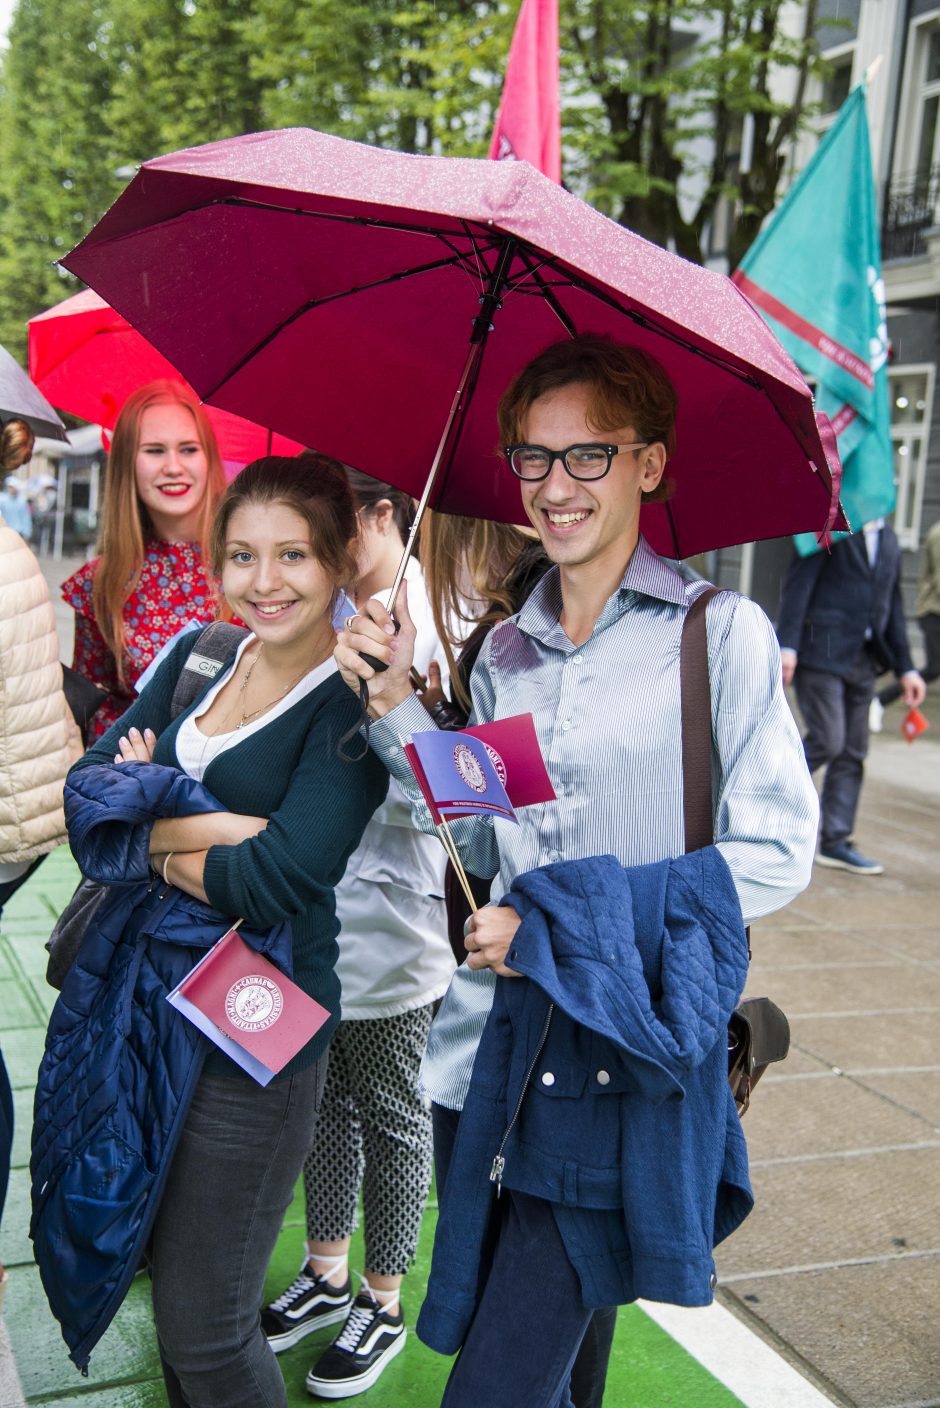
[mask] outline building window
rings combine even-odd
[[[894,527],[902,547],[913,549],[919,545],[936,368],[932,363],[889,368],[888,374],[896,501],[894,516]]]
[[[911,24],[907,55],[906,71],[909,75],[898,117],[898,144],[897,155],[885,202],[882,242],[882,253],[885,260],[921,257],[926,253],[926,232],[936,224],[940,181],[940,26],[936,12],[920,17]]]
[[[832,66],[829,75],[823,80],[821,102],[822,114],[834,116],[850,93],[853,68],[854,48],[845,53],[840,53],[837,58],[828,59]]]
[[[938,113],[940,109],[940,29],[932,28],[921,36],[919,59],[919,115],[915,171],[918,178],[924,180],[937,163]]]

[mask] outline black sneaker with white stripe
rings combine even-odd
[[[286,1350],[308,1335],[323,1327],[333,1325],[346,1319],[352,1303],[352,1288],[348,1276],[344,1286],[335,1286],[324,1278],[316,1275],[306,1261],[299,1275],[283,1294],[261,1310],[262,1330],[275,1354]]]
[[[342,1399],[362,1393],[374,1384],[392,1359],[405,1347],[406,1332],[400,1307],[393,1314],[383,1309],[366,1288],[357,1295],[344,1328],[336,1340],[316,1362],[306,1376],[306,1389],[314,1396],[327,1399]]]

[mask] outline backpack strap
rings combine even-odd
[[[680,650],[681,708],[684,830],[686,853],[712,844],[714,832],[712,780],[712,747],[711,704],[706,625],[706,610],[708,603],[720,590],[710,586],[699,595],[688,609],[683,623]]]
[[[172,697],[170,707],[171,717],[175,718],[187,709],[209,681],[213,680],[234,657],[242,641],[250,634],[247,629],[228,622],[217,621],[209,624],[198,633],[178,678]]]

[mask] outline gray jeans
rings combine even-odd
[[[327,1063],[325,1054],[316,1065],[263,1088],[246,1076],[203,1075],[198,1084],[174,1160],[154,1228],[151,1252],[154,1315],[170,1405],[183,1408],[287,1408],[287,1396],[280,1368],[259,1326],[266,1270],[307,1153],[313,1141]]]
[[[841,844],[851,838],[861,791],[869,739],[868,712],[875,688],[875,668],[867,651],[863,651],[846,677],[797,665],[794,684],[806,731],[803,741],[809,772],[825,767],[821,801],[821,839],[823,846]]]

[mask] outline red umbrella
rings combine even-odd
[[[140,386],[157,379],[183,380],[178,370],[97,294],[88,289],[65,300],[28,322],[30,377],[54,406],[111,430],[126,397]],[[227,410],[206,407],[224,459],[244,464],[266,453],[295,455],[303,446]]]
[[[744,541],[846,525],[837,502],[838,460],[824,454],[807,384],[761,318],[729,279],[669,254],[614,223],[524,163],[409,156],[299,129],[228,139],[146,162],[119,200],[63,263],[115,306],[179,368],[207,401],[253,418],[417,495],[440,466],[428,496],[432,506],[455,513],[522,522],[518,487],[500,454],[494,406],[512,375],[546,345],[573,331],[605,332],[647,349],[661,361],[679,390],[678,449],[671,466],[678,487],[670,504],[645,507],[641,526],[655,548],[676,557]]]

